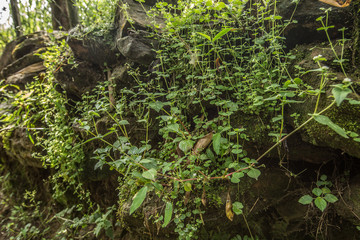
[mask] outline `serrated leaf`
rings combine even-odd
[[[298,201],[300,203],[304,205],[310,204],[313,200],[313,198],[309,195],[305,195],[301,197]]]
[[[231,28],[226,28],[224,29],[217,34],[212,40],[212,42],[214,42],[219,39],[233,29]]]
[[[167,202],[166,205],[164,217],[164,222],[162,226],[162,227],[166,227],[169,223],[172,217],[173,209],[173,204],[171,202]]]
[[[243,205],[242,203],[238,202],[234,202],[232,205],[232,209],[235,214],[238,215],[242,214],[243,212],[242,210],[244,206]]]
[[[338,198],[332,194],[326,194],[324,198],[327,202],[334,203],[338,201]]]
[[[133,198],[133,201],[130,207],[130,215],[137,209],[138,209],[143,202],[145,200],[148,189],[147,186],[145,186],[139,190],[135,195]]]
[[[218,155],[220,154],[221,138],[221,133],[217,133],[213,135],[213,148],[216,154]]]
[[[248,176],[257,180],[261,173],[260,170],[253,168],[251,168],[247,173]]]
[[[326,125],[336,132],[336,133],[345,138],[349,138],[346,133],[346,131],[336,124],[331,121],[327,116],[321,115],[314,115],[314,119],[321,124]]]
[[[155,180],[157,173],[157,171],[153,168],[150,169],[142,173],[142,176],[147,179],[154,180]]]
[[[346,98],[348,94],[352,92],[349,88],[344,88],[339,86],[335,86],[332,90],[332,93],[335,99],[337,106],[341,106],[340,105],[345,98]]]
[[[327,203],[323,198],[319,197],[317,197],[314,202],[316,207],[317,207],[323,212],[325,209],[327,205]]]
[[[322,192],[323,191],[319,188],[314,188],[312,191],[312,193],[319,197],[320,195],[321,197]]]
[[[193,141],[189,139],[185,140],[184,140],[179,143],[179,147],[181,151],[182,150],[185,153],[191,150],[194,144],[194,141]]]
[[[323,194],[326,194],[331,193],[330,189],[328,187],[324,187],[321,189]]]

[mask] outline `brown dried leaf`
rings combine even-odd
[[[341,0],[339,0],[339,2],[335,0],[318,0],[320,1],[333,6],[337,7],[341,7],[341,8],[349,6],[351,2],[351,0],[347,0],[344,2]]]
[[[203,191],[201,199],[202,204],[206,207],[207,200],[206,199],[206,193],[204,188]]]
[[[220,72],[220,68],[221,64],[220,65],[220,60],[218,57],[215,61],[215,65],[218,71]]]
[[[193,149],[193,155],[195,155],[199,153],[207,147],[210,143],[212,139],[213,133],[211,132],[209,133],[202,138],[197,141]]]
[[[231,221],[233,221],[234,213],[232,211],[232,203],[230,195],[230,192],[227,193],[226,208],[226,214],[227,218]]]
[[[188,190],[185,194],[184,205],[187,205],[188,202],[191,194],[190,190],[189,192]]]

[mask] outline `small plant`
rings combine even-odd
[[[315,206],[323,212],[329,203],[334,203],[339,200],[338,199],[337,197],[332,194],[331,195],[331,190],[328,188],[332,186],[332,183],[329,181],[327,181],[327,175],[323,175],[319,178],[321,179],[316,182],[316,187],[312,189],[312,193],[316,196],[314,198],[310,195],[305,195],[300,198],[298,202],[304,205],[306,205],[310,204],[314,201]]]

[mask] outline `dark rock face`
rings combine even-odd
[[[155,3],[151,0],[148,1],[149,5],[145,4],[140,4],[132,0],[121,0],[118,8],[116,12],[115,24],[117,31],[116,38],[118,39],[126,36],[129,34],[128,31],[130,29],[143,30],[147,30],[151,25],[152,21],[155,21],[159,26],[163,26],[163,20],[157,17],[154,19],[149,18],[144,10],[149,11],[151,6]]]
[[[6,149],[5,148],[5,152],[9,159],[14,159],[24,166],[29,166],[39,168],[43,168],[42,164],[40,160],[33,157],[32,153],[37,151],[35,151],[35,147],[30,141],[25,128],[16,128],[12,131],[11,135],[8,140],[7,145],[8,145]]]
[[[298,44],[305,44],[323,41],[327,40],[326,36],[324,31],[317,31],[318,28],[322,27],[321,22],[315,20],[326,15],[323,9],[328,9],[330,6],[319,1],[311,0],[300,0],[297,7],[294,2],[286,0],[280,0],[277,4],[279,15],[283,17],[283,20],[287,20],[292,19],[297,21],[297,23],[291,24],[285,29],[284,34],[286,38],[287,47],[290,49],[294,48]],[[336,8],[332,7],[332,9],[329,13],[329,18],[328,26],[334,25],[334,28],[329,29],[329,35],[331,39],[337,39],[342,37],[342,33],[338,31],[340,29],[344,27],[348,28],[352,26],[354,20],[350,8]],[[325,17],[322,21],[326,22]]]
[[[128,36],[121,38],[117,40],[117,47],[122,55],[134,62],[145,65],[149,65],[155,60],[156,54],[154,50],[157,44],[154,40],[147,38],[148,33],[144,31],[140,31],[136,32],[131,32]]]
[[[90,62],[100,67],[105,67],[105,63],[108,66],[114,65],[118,60],[118,53],[114,43],[106,41],[100,37],[89,34],[88,33],[85,37],[82,33],[81,28],[79,25],[78,27],[71,30],[67,39],[67,41],[73,52],[75,57],[81,60]]]
[[[43,61],[38,54],[45,51],[45,45],[50,42],[50,38],[46,33],[42,32],[39,32],[23,36],[6,46],[0,59],[0,77],[5,79],[5,83],[17,85],[22,89],[24,89],[25,84],[31,82],[35,76],[38,76],[40,72],[44,71],[45,69],[42,65]],[[56,32],[52,35],[57,39],[60,39],[64,37],[61,32]]]
[[[63,71],[59,71],[55,73],[55,77],[62,89],[66,91],[68,97],[74,100],[80,100],[82,95],[86,93],[91,91],[98,83],[105,80],[105,75],[102,69],[88,62],[80,62],[77,68],[75,68],[71,65],[67,65],[63,66]]]

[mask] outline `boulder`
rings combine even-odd
[[[326,17],[325,9],[332,8],[328,12],[328,26],[335,26],[329,29],[329,35],[331,39],[338,39],[342,37],[342,33],[337,30],[345,27],[346,28],[353,25],[354,18],[350,7],[344,8],[337,8],[316,0],[300,0],[297,6],[296,1],[280,0],[277,4],[278,14],[283,17],[283,21],[292,19],[296,21],[285,28],[284,32],[288,49],[292,49],[299,44],[305,44],[323,41],[328,41],[324,31],[317,31],[318,28],[322,27],[321,22],[316,20],[320,17],[324,17],[323,21],[326,22],[325,15]]]
[[[141,31],[131,32],[128,36],[121,38],[117,39],[117,47],[121,54],[127,58],[136,63],[141,64],[148,66],[154,61],[156,57],[156,53],[153,49],[157,47],[157,42],[147,37],[149,34],[148,32],[139,30]]]

